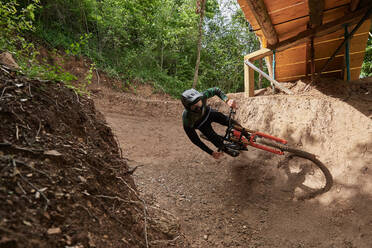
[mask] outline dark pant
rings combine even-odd
[[[228,117],[221,113],[213,109],[211,109],[208,117],[198,128],[208,139],[210,141],[218,148],[223,148],[223,140],[213,129],[211,125],[212,122],[215,122],[225,126],[229,125]],[[234,124],[236,122],[232,120]]]

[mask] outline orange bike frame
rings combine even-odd
[[[273,153],[281,155],[285,154],[282,151],[273,149],[273,148],[259,144],[255,142],[255,137],[257,136],[262,137],[268,139],[270,139],[283,144],[287,144],[287,141],[283,139],[276,137],[260,132],[255,132],[251,134],[249,141],[243,137],[242,136],[240,131],[234,130],[233,129],[233,134],[235,137],[236,138],[240,139],[246,146],[249,145],[254,147],[260,149]]]

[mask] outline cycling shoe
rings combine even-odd
[[[224,147],[223,151],[233,157],[235,157],[239,156],[240,152],[235,150],[228,147]]]

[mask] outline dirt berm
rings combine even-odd
[[[330,204],[335,201],[352,199],[355,201],[354,197],[366,200],[366,196],[370,195],[372,191],[371,169],[372,161],[372,81],[345,82],[336,80],[324,80],[310,91],[304,92],[305,84],[299,81],[293,90],[297,94],[293,96],[264,96],[247,99],[236,97],[245,101],[241,101],[241,111],[237,112],[242,125],[254,130],[260,130],[287,139],[289,144],[314,154],[329,168],[335,180],[332,191],[317,199],[325,204]]]
[[[372,231],[372,136],[372,78],[350,82],[346,82],[338,80],[324,79],[310,90],[304,91],[306,84],[300,81],[296,83],[292,89],[295,95],[269,95],[251,98],[245,98],[243,94],[231,94],[230,97],[237,99],[239,103],[240,109],[237,113],[238,119],[243,126],[287,139],[291,146],[313,153],[329,168],[334,180],[333,186],[330,191],[313,200],[329,210],[342,212],[342,216],[348,224],[348,228],[342,230],[342,238],[351,240],[348,247],[372,247],[372,238],[364,236]],[[311,174],[301,179],[299,171],[280,170],[279,177],[284,181],[288,181],[284,191],[290,193],[290,198],[294,199],[303,193],[304,186],[309,189],[319,183],[311,179]],[[333,214],[323,216],[334,222],[333,231],[337,230],[336,225],[343,225],[334,221],[340,217]],[[271,226],[273,232],[295,220],[281,222],[278,226]],[[327,242],[321,238],[321,244],[325,246],[332,244],[332,239],[336,237],[342,239],[334,234]],[[223,110],[227,113],[226,106],[219,104]],[[322,223],[332,229],[332,224]],[[269,156],[265,158],[269,160],[273,158]],[[293,176],[298,178],[293,181]],[[344,246],[349,242],[344,241]],[[294,223],[294,227],[299,225]]]
[[[301,161],[278,169],[283,157],[249,147],[249,151],[236,158],[226,156],[220,160],[215,160],[192,144],[183,131],[181,122],[182,104],[147,92],[144,98],[139,88],[136,96],[115,92],[100,85],[94,98],[96,106],[101,110],[121,142],[125,156],[129,158],[132,165],[143,165],[134,174],[136,184],[146,199],[168,210],[180,218],[181,228],[190,242],[191,247],[278,247],[372,248],[372,152],[372,106],[372,80],[345,82],[327,79],[303,93],[306,83],[287,84],[295,94],[291,96],[279,94],[271,96],[268,89],[264,96],[244,98],[243,94],[230,94],[231,98],[237,99],[240,107],[236,114],[239,120],[247,128],[264,132],[287,139],[291,146],[314,154],[328,167],[334,179],[333,186],[329,191],[310,200],[299,201],[297,197],[325,183],[322,175],[312,170],[305,170]],[[212,98],[210,104],[228,114],[227,106],[218,99]],[[223,134],[224,129],[215,127]]]

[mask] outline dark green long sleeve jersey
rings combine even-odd
[[[228,98],[218,87],[214,87],[206,90],[202,93],[202,97],[201,99],[203,104],[202,107],[202,111],[199,113],[194,112],[189,109],[185,109],[182,114],[183,126],[186,133],[192,142],[206,152],[212,155],[213,151],[201,141],[195,130],[201,122],[203,124],[203,119],[208,118],[208,114],[210,110],[209,106],[207,106],[207,99],[212,97],[216,95],[222,100],[226,102]]]

